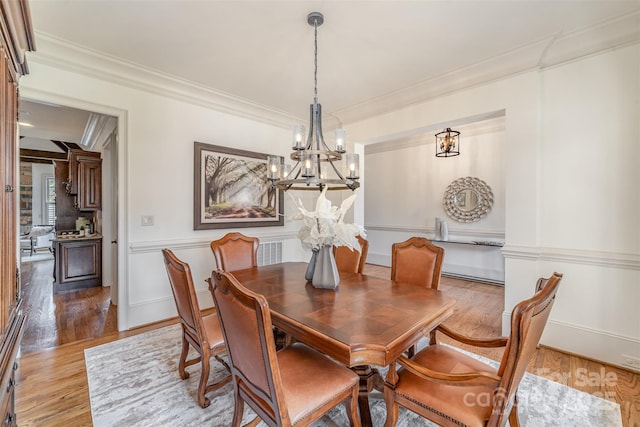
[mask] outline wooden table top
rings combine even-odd
[[[284,263],[232,272],[234,276],[246,287],[265,296],[269,303],[274,326],[351,367],[365,365],[387,366],[412,345],[452,314],[455,300],[444,295],[439,291],[380,278],[353,273],[340,273],[340,282],[337,290],[316,289],[304,279],[307,263]]]

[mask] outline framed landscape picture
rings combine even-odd
[[[284,208],[283,191],[272,187],[271,183],[267,178],[267,155],[254,152],[195,142],[194,147],[194,230],[227,228],[271,226],[282,226],[284,222],[283,212]]]

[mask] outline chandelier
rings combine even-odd
[[[294,126],[291,159],[295,162],[293,166],[283,163],[281,156],[267,156],[267,176],[273,186],[283,190],[317,190],[322,191],[325,187],[329,190],[342,190],[349,189],[354,190],[360,186],[359,180],[359,155],[355,153],[346,154],[346,133],[344,129],[335,129],[335,146],[333,150],[325,143],[322,130],[321,106],[318,102],[317,91],[317,54],[318,50],[317,35],[317,29],[325,22],[322,14],[318,12],[312,12],[307,17],[308,24],[314,27],[314,100],[310,107],[310,113],[309,132],[304,142],[305,126],[300,124]],[[346,162],[346,174],[341,173],[343,155]]]
[[[451,157],[460,155],[459,148],[459,138],[460,132],[450,129],[452,128],[447,128],[441,132],[440,132],[435,135],[436,141],[436,157]]]

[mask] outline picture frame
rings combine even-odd
[[[267,176],[267,154],[196,142],[194,144],[194,230],[252,227],[284,226],[284,192],[273,187]]]

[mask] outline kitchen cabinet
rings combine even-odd
[[[60,293],[102,285],[102,276],[101,272],[102,262],[101,250],[102,246],[102,236],[97,235],[88,237],[59,238],[53,239],[54,261],[54,283],[53,285],[54,293]]]
[[[78,197],[78,209],[88,211],[101,209],[101,159],[91,158],[82,158],[78,160],[78,174],[79,180]]]
[[[76,197],[76,207],[80,210],[86,211],[97,210],[101,209],[101,162],[100,153],[73,149],[68,153],[68,179],[66,183],[66,192],[70,195]]]

